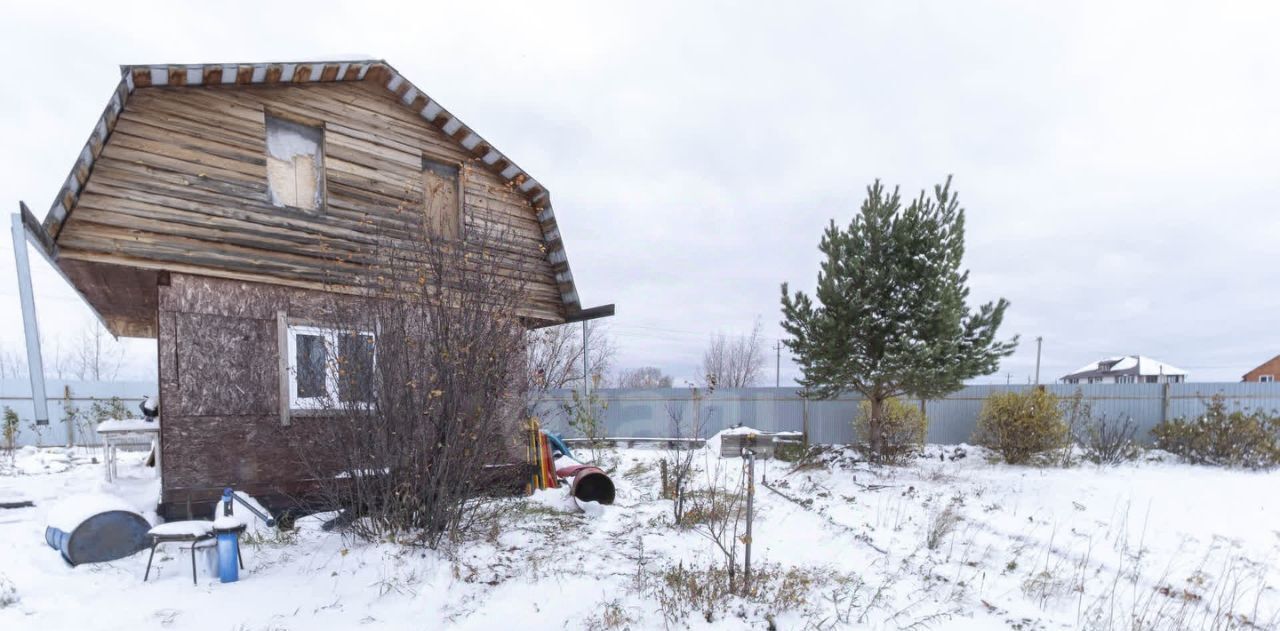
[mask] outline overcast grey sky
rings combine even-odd
[[[118,80],[118,64],[311,60],[358,54],[385,59],[550,188],[584,304],[615,303],[619,366],[658,365],[680,378],[690,378],[711,332],[745,333],[759,316],[771,343],[779,334],[779,283],[811,289],[816,277],[818,237],[828,219],[847,222],[874,177],[913,193],[952,174],[967,212],[967,257],[975,302],[1002,296],[1011,301],[1003,332],[1024,342],[998,373],[978,382],[1026,382],[1034,368],[1036,335],[1045,336],[1043,375],[1048,380],[1108,354],[1142,353],[1190,370],[1192,380],[1231,380],[1280,351],[1280,212],[1280,39],[1274,37],[1278,5],[1261,3],[1122,3],[896,2],[787,3],[409,3],[383,6],[375,2],[47,3],[6,6],[0,16],[0,48],[9,68],[0,99],[0,200],[12,210],[21,198],[43,216]],[[72,292],[42,263],[36,274],[38,307],[45,336],[69,335],[91,317]],[[8,236],[0,244],[0,344],[16,351],[22,333]],[[154,343],[134,342],[129,372],[154,374]],[[783,383],[796,372],[784,362]]]

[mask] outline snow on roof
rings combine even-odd
[[[1187,372],[1170,364],[1149,357],[1138,355],[1116,356],[1105,358],[1082,367],[1066,376],[1070,377],[1087,373],[1096,373],[1105,374],[1118,373],[1133,374],[1145,376],[1158,375],[1187,375]]]

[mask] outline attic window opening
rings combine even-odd
[[[445,239],[458,239],[461,235],[462,211],[459,166],[434,161],[424,157],[422,161],[422,179],[425,225],[429,234],[435,237]]]
[[[267,177],[270,200],[273,205],[293,207],[308,210],[318,210],[323,207],[325,191],[324,180],[323,129],[267,115],[266,120]]]

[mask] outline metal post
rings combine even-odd
[[[1037,344],[1036,364],[1035,371],[1035,384],[1040,385],[1040,373],[1041,355],[1042,337],[1037,336],[1036,340]]]
[[[811,447],[810,433],[809,399],[805,397],[802,400],[802,429],[804,444],[806,448]]]
[[[780,340],[776,342],[776,353],[775,376],[775,387],[780,387],[780,358],[781,342]]]
[[[747,449],[746,453],[748,460],[747,493],[746,521],[744,567],[743,592],[748,594],[751,576],[752,521],[753,517],[754,473],[755,454],[753,450]]]
[[[1168,421],[1170,398],[1170,386],[1167,382],[1162,385],[1161,415],[1160,422],[1163,423]]]
[[[68,447],[76,445],[76,441],[74,421],[74,417],[64,414],[64,419],[67,438],[67,443]],[[69,385],[64,384],[64,388],[61,406],[64,412],[71,403],[72,392]]]
[[[40,425],[48,425],[49,418],[39,334],[37,324],[27,247],[26,230],[19,213],[11,214],[11,228],[26,346],[28,371],[31,385],[32,401],[36,423]]]
[[[588,321],[584,320],[582,324],[583,352],[583,367],[584,389],[584,396],[590,393],[589,359],[588,334]]]

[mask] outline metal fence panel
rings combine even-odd
[[[1043,387],[1063,399],[1079,392],[1091,406],[1093,416],[1132,420],[1138,426],[1137,439],[1150,443],[1150,430],[1163,419],[1194,418],[1203,412],[1208,397],[1221,393],[1231,408],[1280,411],[1280,383],[1209,383],[1155,384],[1137,383],[1133,384],[1051,384]],[[704,437],[727,427],[745,425],[768,431],[806,431],[809,442],[815,444],[846,444],[857,442],[853,424],[862,401],[855,395],[843,395],[835,399],[804,402],[795,388],[749,388],[717,391],[701,400],[699,408],[704,417]],[[687,419],[694,418],[694,403],[689,389],[626,390],[605,388],[596,394],[609,405],[604,414],[605,434],[610,437],[665,437],[673,435],[671,410]],[[972,385],[942,398],[924,402],[929,425],[926,441],[939,444],[971,443],[984,401],[996,392],[1024,392],[1035,385]],[[549,406],[557,411],[543,416],[548,429],[578,436],[568,425],[564,405],[573,401],[571,391],[555,391],[548,395]]]
[[[847,444],[856,442],[853,422],[859,412],[860,397],[850,394],[830,400],[805,401],[795,388],[752,388],[715,391],[696,400],[690,389],[602,389],[595,392],[603,404],[603,434],[613,438],[661,438],[675,435],[674,425],[679,422],[685,429],[679,434],[688,436],[695,424],[701,424],[703,439],[727,427],[745,425],[768,431],[805,431],[812,444]],[[1079,391],[1091,405],[1094,416],[1132,419],[1138,426],[1138,439],[1150,443],[1150,430],[1163,419],[1194,418],[1203,413],[1208,397],[1221,394],[1232,409],[1280,411],[1280,383],[1187,383],[1179,384],[1052,384],[1043,387],[1064,399]],[[119,396],[132,414],[143,397],[156,392],[155,382],[124,382],[102,383],[49,380],[51,424],[36,428],[27,379],[0,380],[0,405],[11,407],[20,416],[18,444],[66,444],[68,436],[64,420],[69,406],[84,412],[95,402]],[[992,393],[1010,391],[1023,392],[1034,385],[973,385],[941,398],[924,402],[929,424],[927,442],[941,444],[971,442],[983,403]],[[568,423],[574,400],[572,390],[551,391],[533,407],[547,429],[573,437],[581,437]],[[84,422],[75,429],[78,444],[99,444],[98,438]]]
[[[67,427],[68,411],[76,414],[70,436],[78,445],[97,445],[101,442],[95,431],[96,424],[88,419],[88,413],[95,402],[105,402],[117,396],[133,416],[141,416],[137,406],[145,397],[156,394],[157,387],[154,382],[87,382],[60,380],[47,380],[49,424],[41,426],[35,424],[34,408],[30,392],[30,381],[24,377],[0,380],[0,411],[7,407],[17,413],[19,420],[16,445],[67,445],[69,436]]]

